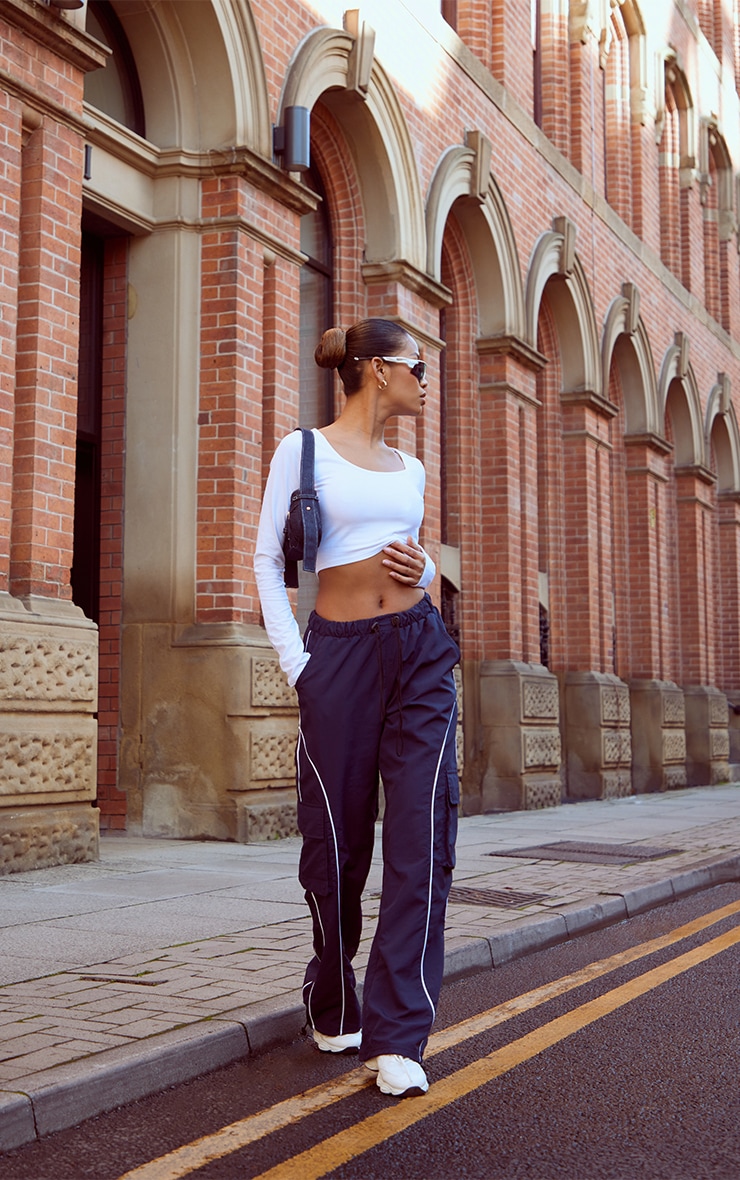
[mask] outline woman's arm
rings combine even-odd
[[[280,665],[292,687],[311,656],[304,649],[299,628],[291,607],[284,581],[285,562],[282,547],[283,531],[292,493],[300,484],[301,434],[296,431],[282,440],[272,459],[261,511],[254,560],[254,567],[264,622],[268,637],[278,654]]]

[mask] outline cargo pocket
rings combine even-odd
[[[328,894],[328,864],[327,845],[325,837],[325,808],[298,802],[297,807],[298,826],[303,838],[303,843],[300,856],[298,878],[305,891],[321,895]]]
[[[453,869],[456,863],[455,847],[458,827],[458,811],[460,799],[459,777],[456,769],[447,769],[446,774],[446,805],[445,852],[446,858],[445,867]]]

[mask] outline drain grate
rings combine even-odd
[[[669,856],[679,854],[682,850],[674,848],[649,847],[642,845],[565,841],[522,848],[491,852],[486,855],[499,857],[578,862],[605,865],[625,865],[637,861],[657,860]]]
[[[493,908],[513,909],[548,900],[548,895],[541,893],[526,893],[508,889],[500,890],[477,889],[461,886],[452,886],[449,896],[450,904],[471,905]]]

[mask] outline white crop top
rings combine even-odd
[[[316,440],[314,478],[321,509],[322,537],[317,556],[317,571],[366,559],[378,553],[393,540],[405,541],[410,536],[417,542],[424,509],[425,471],[419,459],[398,451],[404,468],[381,472],[364,469],[343,458],[319,430],[312,431]],[[295,430],[280,442],[272,459],[259,524],[254,566],[266,630],[290,684],[294,684],[311,656],[305,650],[283,581],[284,561],[282,538],[291,495],[300,483],[301,433]],[[419,587],[425,588],[434,578],[435,567],[428,555]]]

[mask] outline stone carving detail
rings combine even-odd
[[[627,765],[631,764],[632,752],[630,730],[612,730],[603,732],[603,759],[605,765],[623,764]]]
[[[253,735],[251,746],[251,778],[258,781],[295,779],[295,736],[291,734],[279,734],[277,735]]]
[[[98,859],[98,813],[95,808],[72,816],[58,815],[57,819],[50,819],[40,814],[33,822],[20,824],[14,828],[6,826],[0,834],[0,875],[56,865],[93,861]]]
[[[561,785],[559,779],[549,779],[533,782],[525,781],[525,798],[524,807],[528,810],[540,809],[557,806],[561,803]]]
[[[663,759],[664,763],[681,761],[685,761],[686,757],[686,739],[684,730],[663,731]]]
[[[630,720],[630,699],[628,686],[603,686],[601,693],[601,699],[602,721],[606,723],[621,723],[628,724]]]
[[[277,660],[267,659],[253,659],[252,664],[252,685],[251,698],[253,707],[276,708],[297,708],[297,698],[294,690],[290,688]]]
[[[523,730],[524,752],[524,769],[530,769],[536,767],[558,767],[561,759],[561,751],[560,734],[557,729],[539,729]]]
[[[729,722],[727,699],[724,695],[710,696],[709,722],[710,726],[727,727]]]
[[[32,640],[26,637],[9,635],[0,640],[0,699],[52,701],[61,700],[87,701],[95,699],[97,666],[97,643],[45,638]]]
[[[666,725],[672,725],[681,726],[685,725],[685,705],[684,698],[682,693],[671,692],[663,694],[663,723]]]
[[[623,798],[632,795],[632,785],[630,771],[621,770],[616,771],[608,771],[603,774],[603,792],[602,796],[604,799]]]
[[[524,679],[523,683],[523,719],[539,718],[556,720],[559,715],[559,708],[557,684],[550,681]]]
[[[710,730],[710,746],[711,752],[710,757],[713,759],[722,759],[727,760],[729,757],[730,749],[729,732],[725,729]]]
[[[252,843],[285,838],[299,835],[295,803],[249,805],[245,802],[242,809],[239,827],[239,840],[243,843]]]
[[[664,778],[665,787],[667,790],[684,788],[687,784],[687,776],[685,767],[681,766],[665,767]]]
[[[84,790],[92,788],[95,759],[94,735],[48,733],[44,734],[13,733],[0,734],[0,764],[2,768],[0,779],[0,795],[7,796]]]

